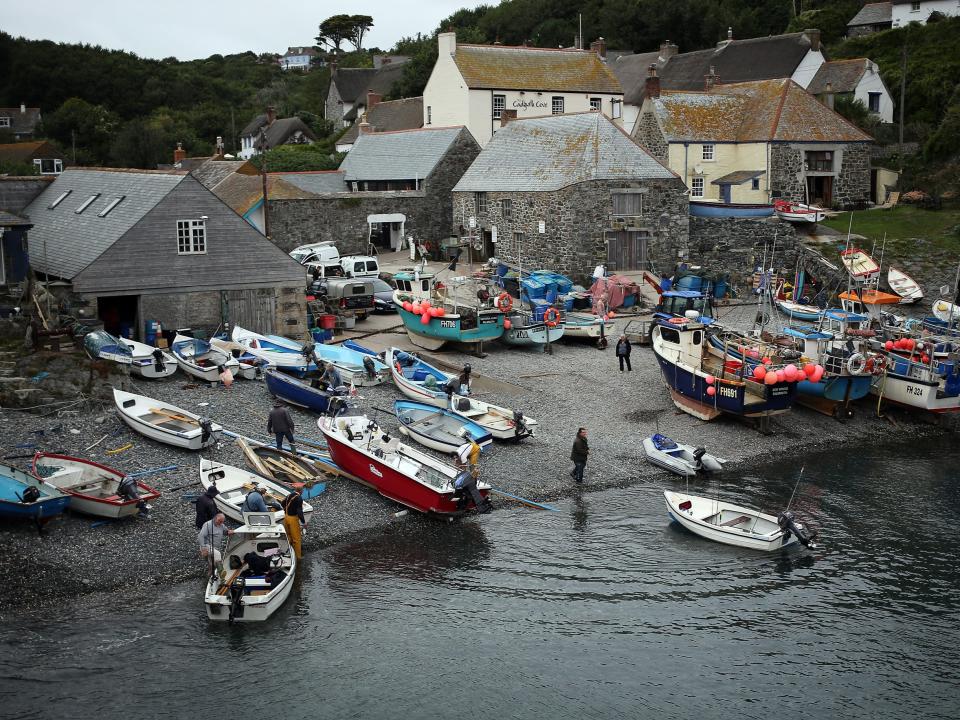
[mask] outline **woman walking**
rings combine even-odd
[[[616,346],[616,356],[618,357],[620,370],[622,373],[624,370],[624,364],[626,364],[627,371],[632,371],[630,360],[630,356],[632,347],[625,334],[622,334],[619,339]]]

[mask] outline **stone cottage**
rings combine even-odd
[[[686,246],[689,226],[687,190],[679,176],[656,160],[601,112],[592,112],[508,121],[494,136],[454,188],[453,223],[484,254],[492,254],[509,264],[556,270],[582,280],[589,277],[598,262],[620,271],[644,268],[656,256],[674,257],[676,248]]]

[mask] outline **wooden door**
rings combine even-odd
[[[223,315],[231,328],[235,325],[263,334],[277,334],[276,321],[276,300],[275,291],[271,288],[221,291],[221,300],[223,307]]]
[[[606,237],[607,245],[607,270],[612,271],[637,270],[643,269],[646,264],[647,239],[650,233],[637,231],[621,231],[617,232],[608,232]]]

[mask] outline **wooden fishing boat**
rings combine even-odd
[[[396,400],[394,404],[394,411],[400,424],[399,432],[432,449],[447,453],[455,453],[459,447],[465,443],[467,436],[483,448],[492,442],[492,435],[483,427],[451,411],[428,404],[409,400]]]
[[[385,359],[390,368],[394,382],[403,394],[414,400],[432,405],[439,408],[449,407],[449,397],[444,386],[454,377],[443,372],[410,353],[394,348],[386,350]]]
[[[268,361],[254,355],[239,343],[221,336],[216,336],[210,339],[211,346],[228,354],[238,362],[237,376],[243,379],[254,380],[261,379],[265,370],[272,365]]]
[[[231,339],[245,349],[247,353],[262,360],[272,366],[284,372],[303,377],[307,372],[316,370],[316,366],[311,358],[305,357],[302,352],[302,347],[298,350],[285,345],[280,345],[272,341],[267,337],[235,325],[231,333]]]
[[[467,419],[483,428],[492,435],[493,439],[508,441],[518,441],[523,438],[535,435],[538,422],[519,411],[501,407],[455,393],[450,396],[449,409],[459,416]]]
[[[259,485],[265,486],[268,491],[264,498],[268,504],[272,502],[281,506],[284,498],[291,494],[291,490],[277,482],[245,470],[201,457],[199,467],[200,483],[204,491],[212,485],[216,486],[219,492],[214,498],[218,508],[227,517],[237,522],[243,522],[242,506],[247,494]],[[303,505],[304,518],[308,523],[312,515],[313,507],[305,501]],[[284,513],[282,509],[277,509],[273,514],[275,522],[281,523]]]
[[[298,490],[305,500],[320,494],[325,488],[325,472],[305,457],[267,445],[251,445],[241,438],[237,438],[237,443],[244,455],[247,467],[257,474],[272,480],[286,487]]]
[[[330,398],[338,394],[316,388],[307,383],[274,369],[269,369],[264,374],[266,387],[271,394],[287,403],[319,413],[327,412]]]
[[[589,339],[594,340],[602,336],[610,339],[615,331],[615,322],[589,313],[570,312],[565,314],[562,319],[562,326],[564,330],[564,337],[574,339]]]
[[[0,517],[30,519],[40,524],[63,513],[70,505],[72,498],[56,489],[44,485],[40,480],[22,471],[7,465],[0,464]]]
[[[237,375],[239,370],[239,362],[228,353],[213,347],[206,341],[177,334],[171,346],[171,351],[181,368],[188,374],[208,382],[218,382],[221,367],[225,367],[230,370],[232,374]]]
[[[916,409],[937,413],[951,413],[960,411],[960,363],[953,361],[939,361],[932,356],[926,364],[915,357],[905,357],[892,352],[887,354],[887,363],[882,373],[874,377],[871,389],[872,394],[883,400]]]
[[[706,217],[723,218],[727,217],[744,218],[771,217],[774,213],[774,206],[769,204],[743,204],[697,201],[690,201],[689,206],[689,212],[692,217]]]
[[[729,545],[763,551],[775,551],[798,542],[810,548],[817,547],[813,542],[814,536],[787,511],[776,517],[746,507],[709,498],[668,491],[664,495],[670,517],[688,530],[704,538]]]
[[[786,300],[776,299],[775,304],[778,310],[793,319],[809,322],[816,322],[820,320],[824,311],[816,306],[806,305]]]
[[[118,487],[127,474],[87,459],[51,453],[37,452],[33,458],[32,471],[35,477],[41,480],[46,486],[71,496],[71,509],[91,515],[116,519],[138,514],[140,502],[147,503],[160,497],[160,492],[141,481],[136,481],[139,499],[128,499],[117,495]]]
[[[290,594],[297,569],[297,559],[282,522],[278,522],[268,513],[244,513],[241,525],[227,539],[224,554],[223,576],[218,572],[212,572],[205,587],[204,600],[209,620],[248,623],[265,621],[286,601]],[[270,569],[264,574],[254,574],[244,562],[244,558],[252,551],[268,559]]]
[[[889,286],[894,293],[901,297],[900,304],[911,304],[917,302],[922,299],[924,295],[922,290],[915,280],[904,272],[891,266],[887,272],[887,282]]]
[[[165,402],[140,395],[114,389],[114,398],[120,418],[129,426],[140,434],[157,441],[190,450],[198,450],[216,443],[222,430],[222,426],[210,420]]]
[[[725,459],[707,453],[705,449],[679,443],[663,435],[657,433],[644,439],[642,443],[645,455],[649,462],[684,477],[692,477],[700,473],[713,474],[721,472]]]
[[[165,350],[124,338],[120,340],[131,352],[131,360],[130,367],[132,373],[144,378],[153,379],[169,376],[176,372],[178,365],[176,358]]]
[[[774,200],[774,210],[779,218],[792,223],[803,224],[810,224],[820,222],[826,218],[826,213],[823,208],[802,203],[786,201],[787,200]]]
[[[879,274],[880,270],[879,266],[867,252],[859,248],[849,248],[840,252],[841,261],[843,265],[854,279],[863,281],[871,278]]]
[[[514,313],[508,316],[510,327],[506,329],[500,339],[506,344],[516,346],[542,346],[549,342],[556,342],[564,335],[565,327],[562,323],[554,327],[548,327],[544,321],[534,321],[532,314]]]
[[[445,516],[458,516],[472,509],[484,511],[489,507],[487,497],[490,486],[482,480],[471,483],[469,473],[461,474],[453,465],[414,448],[391,436],[366,416],[320,417],[318,425],[328,444],[332,458],[337,466],[362,483],[377,490],[383,496],[420,512]]]

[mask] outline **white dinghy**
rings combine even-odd
[[[722,472],[722,466],[726,460],[707,453],[704,448],[695,448],[689,445],[678,443],[666,436],[657,433],[643,440],[643,448],[648,461],[653,464],[685,477],[695,476],[699,472],[710,474]]]
[[[904,272],[891,266],[887,272],[887,282],[893,292],[902,298],[899,304],[909,304],[917,302],[924,297],[923,291],[914,279]]]
[[[450,397],[450,410],[487,430],[496,439],[506,441],[518,441],[525,437],[531,437],[535,435],[538,424],[536,420],[525,415],[519,411],[498,406],[454,393]]]
[[[793,514],[786,510],[777,517],[761,513],[756,510],[706,497],[695,496],[667,490],[664,495],[670,517],[688,530],[704,538],[733,546],[765,551],[773,551],[798,542],[810,548],[817,547],[813,542],[815,535],[811,533],[801,524],[795,521]]]
[[[114,396],[118,414],[125,423],[140,434],[163,443],[190,450],[198,450],[216,443],[223,428],[217,423],[165,402],[147,397],[114,389]]]
[[[215,497],[216,505],[225,516],[237,522],[244,522],[244,513],[240,510],[247,494],[259,485],[266,487],[268,492],[264,498],[266,502],[281,505],[286,497],[291,494],[290,490],[279,483],[239,468],[200,457],[199,471],[200,482],[205,492],[212,485],[216,486],[219,492]],[[314,508],[304,500],[303,505],[304,520],[308,523]],[[281,524],[284,514],[283,510],[276,510],[273,514],[274,521]]]
[[[178,367],[177,360],[169,353],[155,347],[126,338],[121,338],[121,342],[130,349],[132,357],[131,366],[131,372],[144,378],[152,379],[165,377],[175,373]]]
[[[204,592],[204,602],[209,620],[247,623],[265,621],[289,598],[297,568],[297,560],[283,525],[275,521],[270,513],[244,513],[242,525],[228,538],[224,554],[225,567],[214,569],[209,578]],[[249,562],[254,562],[257,567],[251,567]]]
[[[221,366],[229,369],[233,375],[239,375],[239,362],[227,352],[213,347],[206,341],[177,334],[171,346],[171,351],[181,368],[188,374],[209,382],[218,382]]]

